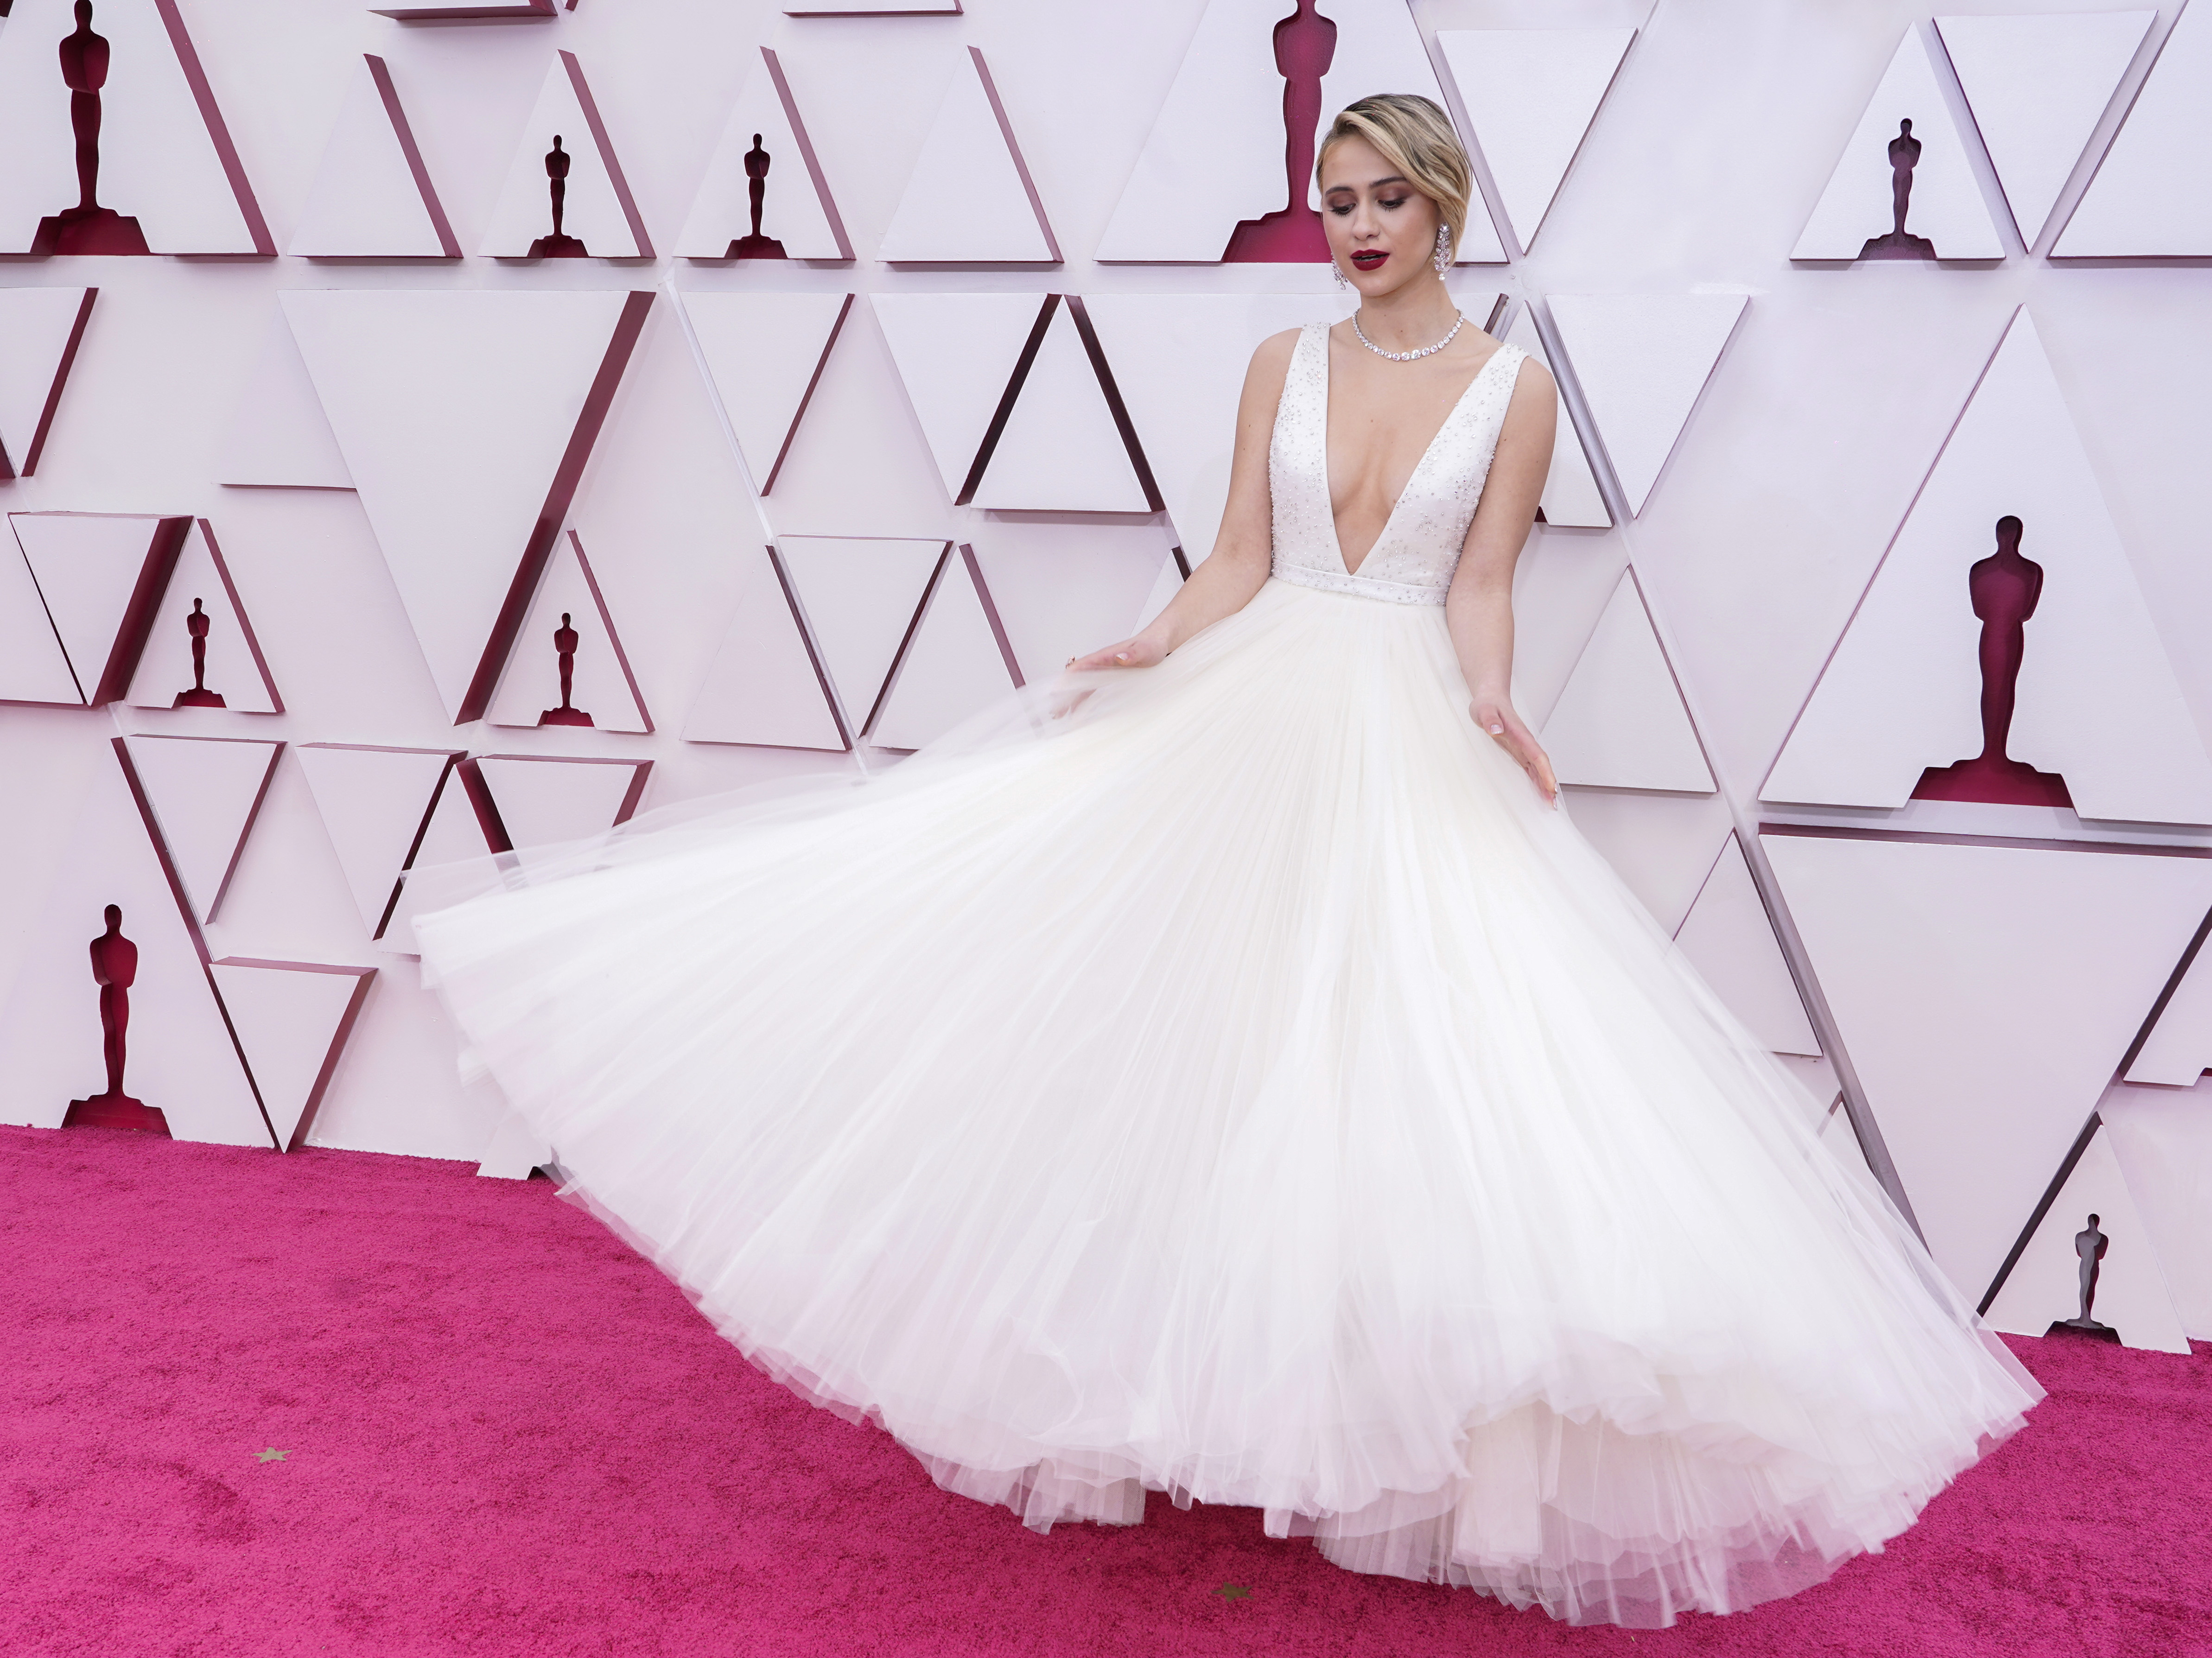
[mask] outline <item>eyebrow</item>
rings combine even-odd
[[[1378,188],[1385,185],[1410,183],[1401,175],[1389,175],[1383,178],[1367,181],[1366,188]],[[1363,186],[1350,183],[1340,183],[1325,189],[1324,194],[1329,194],[1340,190],[1357,191]]]

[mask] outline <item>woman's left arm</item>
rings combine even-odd
[[[1488,476],[1445,602],[1447,624],[1472,697],[1470,712],[1476,723],[1521,765],[1549,803],[1557,804],[1559,787],[1547,756],[1511,704],[1510,689],[1514,641],[1512,589],[1515,568],[1532,526],[1553,457],[1558,398],[1553,377],[1533,358],[1521,366]]]

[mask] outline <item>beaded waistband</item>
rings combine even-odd
[[[1273,563],[1271,573],[1274,579],[1304,587],[1400,604],[1441,606],[1445,603],[1447,588],[1419,586],[1387,581],[1381,579],[1278,562]]]

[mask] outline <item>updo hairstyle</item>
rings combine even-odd
[[[1318,189],[1322,167],[1331,147],[1352,137],[1364,139],[1419,191],[1433,201],[1443,223],[1449,229],[1455,257],[1462,239],[1473,188],[1472,167],[1467,152],[1443,109],[1435,101],[1419,94],[1381,94],[1358,99],[1337,115],[1317,148],[1315,174]]]

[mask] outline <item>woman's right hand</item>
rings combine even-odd
[[[1167,652],[1158,641],[1141,634],[1067,662],[1067,671],[1079,671],[1152,666],[1163,660]]]

